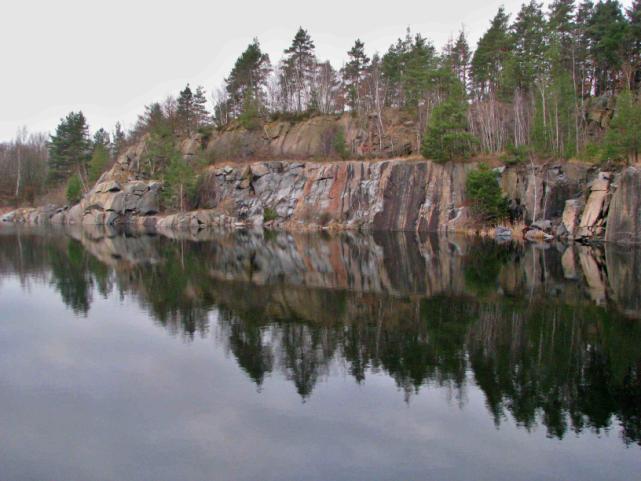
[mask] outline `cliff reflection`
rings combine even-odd
[[[497,426],[509,415],[526,430],[542,423],[550,436],[561,438],[570,432],[618,430],[624,442],[641,444],[641,303],[639,297],[641,259],[636,251],[580,246],[521,246],[397,234],[323,236],[244,232],[213,233],[201,232],[176,239],[96,230],[92,231],[10,230],[0,230],[0,273],[18,276],[25,287],[31,282],[48,282],[75,313],[89,313],[94,296],[131,296],[139,301],[159,325],[184,338],[211,336],[233,356],[247,376],[260,387],[271,373],[290,380],[303,400],[312,395],[315,385],[339,366],[361,383],[373,372],[382,372],[394,379],[407,398],[432,385],[446,386],[462,401],[467,384],[476,383],[485,394],[487,407]]]

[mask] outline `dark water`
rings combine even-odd
[[[641,480],[641,253],[630,249],[550,246],[528,247],[399,234],[334,236],[237,233],[202,233],[177,239],[88,231],[18,230],[0,227],[0,480],[564,480]]]

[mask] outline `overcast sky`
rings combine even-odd
[[[317,2],[294,0],[202,2],[191,0],[169,1],[115,0],[3,0],[0,10],[2,21],[0,29],[0,141],[14,137],[19,126],[26,125],[30,131],[52,131],[63,116],[71,110],[83,110],[93,131],[102,126],[111,131],[117,120],[129,128],[146,104],[178,92],[187,83],[204,86],[208,92],[219,86],[237,58],[254,36],[276,62],[300,25],[309,31],[316,45],[318,57],[340,68],[355,38],[360,37],[365,43],[368,54],[378,51],[382,53],[409,27],[429,38],[439,49],[464,26],[472,47],[486,28],[499,6],[503,3],[510,13],[517,13],[521,0],[450,0],[446,1],[386,0],[324,0]]]

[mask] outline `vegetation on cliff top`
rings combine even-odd
[[[163,177],[180,139],[198,132],[208,135],[234,122],[257,133],[268,118],[297,119],[350,112],[355,118],[366,119],[374,127],[379,149],[391,140],[392,126],[383,112],[395,109],[407,117],[423,154],[438,161],[461,159],[477,153],[501,156],[509,163],[520,163],[530,156],[562,159],[576,156],[601,161],[636,161],[641,140],[634,127],[641,118],[638,94],[641,83],[641,0],[634,0],[626,10],[616,0],[593,1],[554,0],[544,11],[543,4],[530,0],[512,17],[501,7],[472,51],[463,30],[439,51],[425,36],[408,31],[383,53],[367,53],[366,45],[358,38],[347,52],[347,61],[340,71],[316,56],[316,44],[308,31],[300,27],[278,61],[274,63],[255,38],[237,59],[222,86],[213,93],[213,107],[209,113],[205,88],[187,86],[177,96],[147,106],[134,127],[126,134],[118,124],[110,135],[100,128],[98,138],[91,138],[83,112],[71,112],[48,139],[43,135],[29,135],[22,130],[14,141],[0,144],[0,199],[7,201],[31,201],[47,188],[64,185],[74,175],[78,175],[85,191],[126,145],[147,138],[148,152],[145,168],[148,175]],[[335,128],[333,139],[327,139],[331,155],[343,159],[355,155],[352,140],[345,142],[345,132]]]

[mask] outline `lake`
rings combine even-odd
[[[629,480],[641,477],[641,250],[611,246],[528,245],[399,233],[294,234],[250,231],[176,233],[174,238],[95,229],[0,227],[0,480],[113,480]]]

